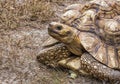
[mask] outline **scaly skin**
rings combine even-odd
[[[43,48],[43,50],[41,50],[37,56],[37,60],[41,63],[42,63],[48,66],[54,67],[58,67],[58,61],[59,61],[68,57],[71,55],[71,52],[69,51],[68,50],[64,44],[60,43],[56,44],[46,47]]]
[[[119,80],[120,82],[120,71],[112,69],[104,65],[93,58],[90,54],[86,53],[82,55],[81,58],[81,64],[84,65],[80,67],[91,75],[93,75],[93,76],[101,79],[113,81],[117,80],[118,81]]]

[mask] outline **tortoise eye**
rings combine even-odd
[[[58,30],[62,30],[62,26],[57,26],[56,29]]]

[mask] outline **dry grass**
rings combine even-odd
[[[0,30],[1,28],[8,29],[13,29],[18,27],[21,26],[21,22],[27,23],[29,21],[35,21],[37,20],[41,22],[42,21],[47,21],[51,19],[52,17],[50,16],[54,16],[54,9],[53,11],[52,6],[50,2],[43,0],[21,0],[21,2],[16,0],[3,0],[3,1],[1,0],[0,3]]]
[[[19,27],[29,25],[33,25],[31,26],[35,25],[39,26],[42,23],[47,23],[45,22],[49,21],[55,17],[56,9],[55,4],[59,5],[63,5],[65,3],[73,3],[73,1],[69,0],[0,0],[0,29],[15,29]],[[78,1],[79,0],[74,0],[74,2]],[[36,21],[38,22],[35,22]]]

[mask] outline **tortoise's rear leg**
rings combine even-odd
[[[93,76],[102,80],[103,80],[109,81],[108,80],[112,81],[110,80],[115,81],[120,81],[120,71],[110,68],[99,62],[93,58],[90,54],[86,53],[85,53],[80,57],[69,58],[59,61],[59,64],[63,66],[68,67],[68,68],[81,73],[82,74],[92,75]]]
[[[37,56],[37,61],[46,65],[53,67],[57,67],[58,65],[58,61],[59,61],[70,56],[71,54],[69,50],[68,50],[64,44],[60,43],[57,44],[49,46],[43,48],[43,50],[41,50]]]
[[[90,54],[86,53],[82,55],[81,58],[81,66],[82,64],[81,68],[87,72],[95,77],[106,80],[115,81],[120,81],[120,71],[110,68],[101,63],[93,58]]]

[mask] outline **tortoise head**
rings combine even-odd
[[[49,35],[50,35],[54,38],[64,43],[71,43],[74,38],[74,36],[77,34],[74,32],[78,31],[76,29],[64,24],[56,22],[53,22],[49,24],[48,31]]]

